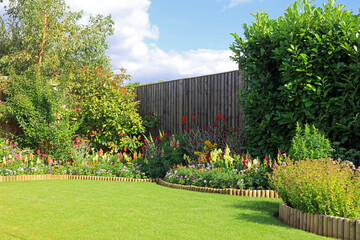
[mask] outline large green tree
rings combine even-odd
[[[100,66],[109,64],[109,59],[105,54],[105,50],[108,49],[106,38],[113,33],[113,21],[110,16],[105,17],[101,15],[91,16],[87,25],[83,25],[78,23],[82,16],[82,12],[71,12],[63,0],[10,0],[8,5],[5,9],[5,16],[0,18],[0,40],[0,73],[4,75],[9,75],[11,70],[17,73],[22,73],[30,67],[36,64],[41,68],[42,73],[53,76],[63,73],[64,69],[70,69],[75,63],[87,66]]]
[[[5,9],[5,15],[0,17],[0,75],[7,76],[8,82],[6,86],[6,102],[1,104],[6,108],[1,108],[4,118],[16,120],[24,132],[18,139],[20,144],[52,153],[58,157],[65,158],[69,149],[71,141],[79,126],[79,122],[73,121],[75,103],[74,100],[73,87],[78,82],[76,65],[100,66],[109,64],[109,58],[104,54],[108,46],[106,38],[113,33],[113,22],[110,16],[104,17],[100,15],[92,16],[86,26],[78,23],[82,16],[82,12],[71,12],[63,0],[10,0]]]
[[[296,122],[313,124],[322,131],[334,142],[339,142],[340,146],[355,153],[360,153],[360,66],[359,51],[360,15],[344,9],[344,5],[336,5],[334,0],[330,0],[321,7],[314,7],[311,0],[298,0],[287,8],[284,15],[275,19],[269,18],[268,14],[261,12],[254,14],[255,20],[251,25],[244,24],[245,38],[241,38],[234,33],[235,41],[231,48],[235,54],[233,58],[246,73],[248,88],[241,92],[241,104],[244,109],[247,119],[246,128],[247,138],[249,142],[249,150],[256,155],[275,154],[278,150],[289,151],[290,140],[294,135]],[[351,157],[343,155],[346,159],[355,161],[356,157],[354,153]]]

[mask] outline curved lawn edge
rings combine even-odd
[[[6,176],[0,176],[0,182],[15,181],[20,181],[41,180],[87,180],[108,181],[114,181],[133,182],[155,182],[155,180],[153,179],[137,179],[133,178],[117,177],[110,177],[96,176],[74,175],[53,175],[42,174],[38,175],[28,175]]]
[[[276,191],[272,190],[245,190],[226,188],[228,189],[222,189],[206,187],[201,187],[190,185],[185,185],[179,184],[169,183],[161,179],[156,179],[157,184],[167,187],[179,189],[183,189],[193,191],[209,193],[215,193],[233,195],[242,196],[255,197],[276,198],[280,198]]]
[[[169,183],[159,178],[157,179],[141,179],[118,177],[89,176],[83,175],[58,175],[42,174],[40,175],[27,175],[5,176],[0,176],[0,182],[17,181],[22,181],[45,180],[85,180],[108,181],[136,182],[155,182],[159,185],[172,188],[209,193],[217,193],[222,194],[242,196],[255,197],[276,198],[280,198],[276,191],[272,190],[245,190],[226,188],[228,189],[222,189],[205,187],[201,187],[190,185],[186,185]]]
[[[347,218],[338,217],[326,215],[309,213],[305,213],[297,209],[290,207],[286,203],[282,203],[279,207],[279,220],[288,225],[295,228],[316,234],[322,236],[330,237],[334,238],[352,240],[360,240],[360,220],[356,220]]]

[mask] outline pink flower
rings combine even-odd
[[[40,156],[44,157],[47,155],[43,154]]]

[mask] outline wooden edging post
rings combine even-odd
[[[318,235],[335,238],[347,240],[360,240],[360,220],[331,216],[319,214],[308,213],[304,213],[299,210],[292,208],[288,206],[284,203],[279,205],[279,220],[288,225],[295,228],[314,233]]]

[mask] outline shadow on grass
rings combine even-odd
[[[21,240],[25,240],[27,239],[14,235],[14,234],[3,231],[0,232],[0,233],[4,233],[3,234],[12,238]]]
[[[265,200],[251,199],[252,200],[247,200],[239,202],[231,206],[232,207],[240,210],[241,212],[235,219],[239,219],[254,223],[261,224],[281,226],[288,226],[284,224],[277,219],[279,207],[279,203]]]

